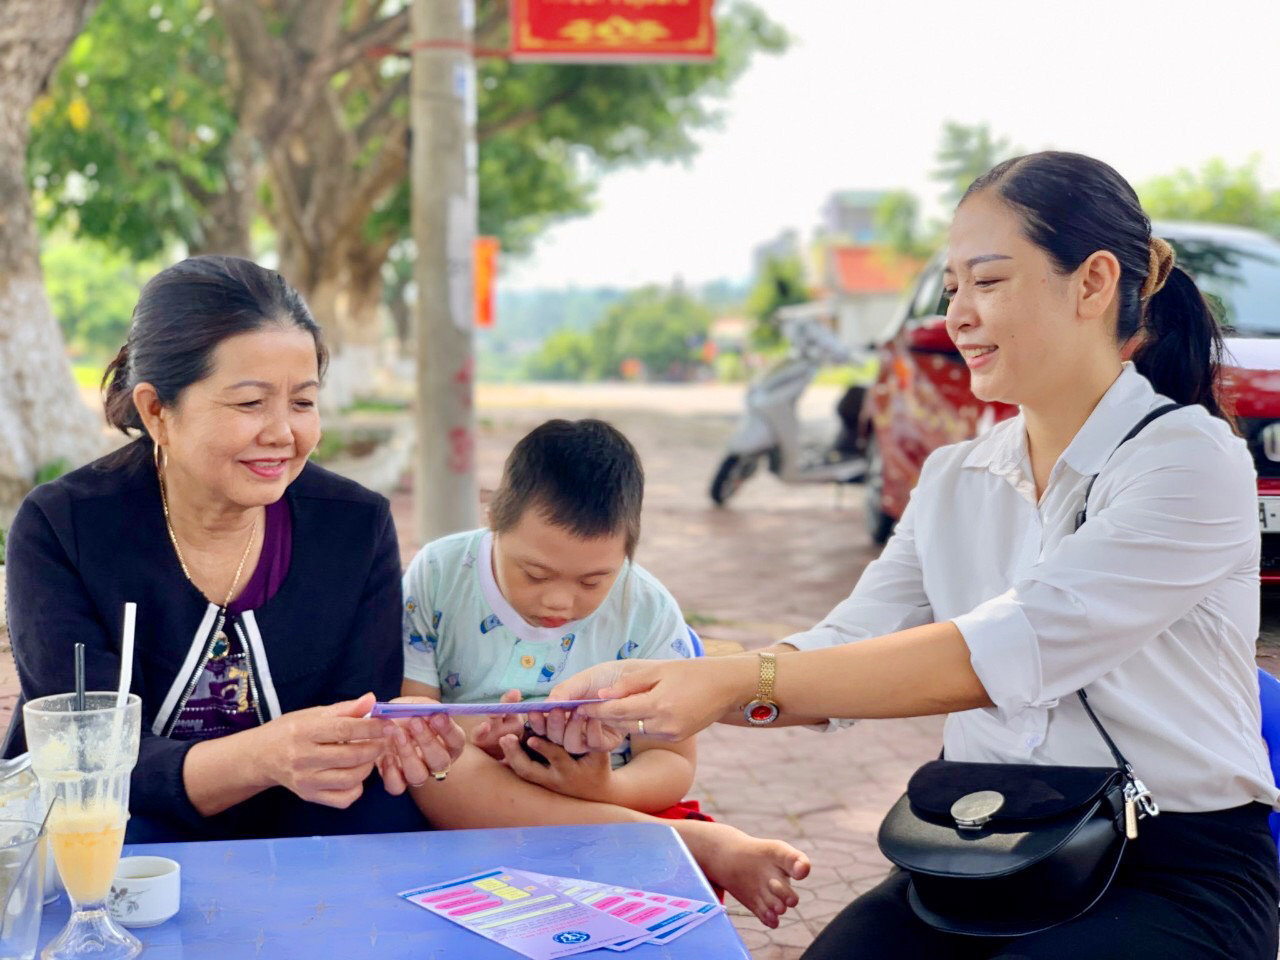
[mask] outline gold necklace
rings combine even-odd
[[[179,544],[171,520],[165,483],[161,466],[161,454],[158,444],[154,446],[156,467],[162,500],[162,505],[167,531],[185,577],[195,586]],[[256,536],[257,522],[256,517],[251,528],[249,539],[238,565],[231,586],[219,612],[219,618],[214,630],[215,637],[221,632],[229,605],[234,596],[242,573]]]

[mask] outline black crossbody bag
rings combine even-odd
[[[963,762],[940,759],[922,765],[910,779],[907,789],[882,822],[878,838],[881,851],[891,862],[911,874],[908,899],[920,919],[943,932],[981,936],[1020,936],[1043,930],[1079,916],[1093,906],[1111,885],[1128,841],[1137,837],[1137,819],[1159,814],[1157,805],[1090,707],[1083,688],[1076,695],[1113,756],[1116,767],[1092,767]],[[1170,403],[1149,413],[1126,435],[1117,448],[1137,436],[1151,421],[1179,407]],[[1097,474],[1089,482],[1075,529],[1085,523],[1089,495]]]

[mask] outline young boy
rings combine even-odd
[[[490,506],[490,528],[445,537],[422,548],[404,577],[405,694],[461,703],[544,699],[554,685],[578,671],[612,659],[692,657],[690,634],[672,594],[631,560],[639,537],[644,475],[635,449],[619,431],[599,420],[552,420],[533,430],[512,451]],[[433,824],[448,828],[647,821],[679,804],[694,781],[695,743],[670,743],[634,736],[611,755],[592,754],[577,758],[542,738],[532,738],[524,750],[511,721],[494,718],[467,725],[470,742],[446,779],[412,788],[416,801]],[[754,838],[728,825],[697,819],[660,820],[676,828],[710,879],[732,893],[770,927],[796,899],[789,882],[808,873],[808,858],[785,842]]]

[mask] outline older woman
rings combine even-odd
[[[426,826],[404,788],[443,774],[463,747],[462,732],[444,718],[398,726],[366,716],[374,700],[395,697],[403,674],[399,621],[400,562],[387,500],[306,461],[321,435],[316,399],[327,357],[320,332],[301,298],[278,274],[236,257],[197,257],[171,267],[151,280],[140,295],[127,342],[104,376],[106,419],[127,434],[141,434],[126,448],[31,492],[15,519],[8,541],[9,628],[25,699],[73,688],[73,643],[84,642],[89,689],[113,689],[120,672],[122,606],[138,603],[133,689],[143,699],[144,733],[132,784],[130,841],[392,831]],[[23,749],[20,727],[10,750]]]

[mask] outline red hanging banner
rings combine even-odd
[[[709,60],[715,57],[715,32],[712,11],[713,0],[511,0],[512,34],[511,59],[568,62],[600,62],[672,60]]]
[[[498,259],[500,247],[498,238],[490,236],[476,236],[474,246],[475,327],[489,328],[494,326],[496,315],[496,300],[495,289]]]

